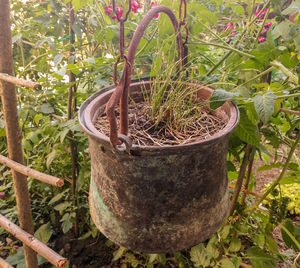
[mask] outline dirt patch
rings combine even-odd
[[[158,125],[151,116],[151,107],[141,101],[140,103],[130,104],[129,107],[128,117],[129,121],[129,136],[135,145],[140,145],[144,146],[148,145],[155,146],[170,145],[185,144],[209,138],[226,126],[228,119],[224,116],[218,115],[207,108],[203,107],[195,107],[186,117],[186,121],[180,129],[175,129],[170,126],[174,123],[170,124],[171,112],[169,111],[162,115],[162,119]],[[108,136],[109,136],[109,124],[105,113],[103,112],[98,118],[94,126],[101,132]],[[116,115],[118,122],[119,127],[119,112],[116,110]]]

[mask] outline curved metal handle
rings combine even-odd
[[[128,92],[130,84],[132,67],[137,49],[140,41],[148,25],[157,13],[163,13],[167,14],[171,21],[175,31],[178,50],[179,67],[181,71],[183,67],[183,45],[180,31],[178,22],[173,12],[167,7],[162,5],[151,8],[139,24],[134,34],[129,46],[127,56],[127,60],[128,64],[125,64],[121,78],[119,83],[116,87],[108,102],[106,106],[106,113],[109,121],[110,127],[110,141],[112,145],[119,145],[123,143],[118,137],[118,132],[117,121],[114,113],[114,109],[120,99],[120,133],[124,135],[128,135]]]

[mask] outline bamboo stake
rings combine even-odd
[[[5,259],[0,258],[0,268],[13,268],[13,266],[12,266],[4,260]]]
[[[16,85],[0,80],[1,97],[4,117],[9,158],[21,164],[24,164],[23,154],[21,142],[21,132],[19,124],[17,105]],[[10,0],[1,0],[0,17],[0,73],[5,73],[13,77],[12,45],[10,15]],[[14,189],[16,200],[18,216],[21,228],[33,235],[34,230],[31,211],[27,180],[26,176],[13,170],[12,172]],[[37,268],[38,265],[36,253],[24,244],[25,263],[27,268]]]
[[[32,88],[34,89],[40,87],[40,84],[29,81],[9,75],[5,73],[0,73],[0,80],[17,85]]]
[[[10,221],[2,215],[0,213],[0,224],[4,229],[10,233],[15,237],[20,240],[29,247],[42,256],[52,264],[57,267],[59,268],[63,268],[66,266],[67,260],[61,256],[30,234],[21,229],[21,228]],[[30,268],[32,267],[28,266],[26,267]]]
[[[14,170],[28,177],[30,177],[54,186],[61,187],[64,185],[64,180],[35,170],[23,165],[16,162],[2,155],[0,155],[0,163],[1,163]]]
[[[78,162],[77,160],[78,156],[76,144],[73,140],[73,133],[70,131],[68,134],[70,146],[72,165],[72,189],[73,201],[75,209],[75,213],[74,232],[75,237],[78,237],[79,233],[79,221],[77,205],[76,186],[78,174]],[[70,43],[70,50],[69,57],[75,57],[75,49],[73,45],[75,43],[74,32],[72,29],[72,25],[74,24],[75,19],[75,15],[73,7],[71,1],[69,4],[69,35],[71,36]],[[74,94],[77,90],[76,83],[69,88],[68,93],[68,102],[67,119],[70,120],[72,116],[76,111],[76,95],[74,98]],[[69,70],[69,82],[71,83],[76,81],[74,74]]]

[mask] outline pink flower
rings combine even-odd
[[[18,245],[14,245],[13,248],[14,249],[16,250],[20,247]]]
[[[270,27],[272,25],[272,21],[271,21],[267,23],[267,27]]]
[[[234,23],[233,22],[229,22],[226,26],[225,31],[229,30],[230,29],[234,29]]]
[[[150,6],[151,4],[151,8],[152,7],[158,4],[155,2],[151,2]],[[157,15],[156,13],[154,17],[156,18],[160,17],[159,16],[158,12]]]
[[[265,9],[259,16],[260,19],[262,19],[267,12],[267,9]],[[255,16],[256,16],[260,13],[260,9],[259,11],[255,12]]]
[[[0,199],[3,199],[5,196],[5,192],[0,192]]]
[[[135,13],[137,13],[138,9],[142,8],[141,7],[141,6],[138,1],[133,0],[135,1],[132,2],[132,11]]]
[[[231,32],[231,34],[235,34],[237,32],[235,30]]]
[[[262,36],[260,36],[258,40],[260,43],[264,42],[265,40],[266,39]]]
[[[116,10],[117,16],[116,15],[115,15],[111,18],[114,19],[114,20],[118,18],[116,17],[118,16],[119,19],[122,17],[123,11],[119,6],[117,9],[116,7]]]
[[[104,10],[105,8],[105,14],[110,15],[113,10],[112,7],[108,6],[105,6]]]

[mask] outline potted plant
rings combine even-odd
[[[172,107],[161,110],[160,108],[168,96],[174,92],[193,92],[182,99],[186,99],[200,108],[200,113],[208,109],[206,103],[214,90],[194,81],[181,79],[182,75],[178,74],[177,79],[165,81],[161,79],[146,79],[131,81],[131,72],[136,51],[140,40],[149,22],[160,12],[166,13],[172,21],[177,39],[179,72],[183,67],[183,47],[177,19],[170,9],[164,6],[156,6],[149,11],[138,26],[129,46],[125,65],[121,79],[117,86],[112,85],[94,94],[83,103],[79,112],[79,117],[82,128],[89,137],[89,146],[91,157],[92,173],[89,202],[93,221],[103,234],[116,243],[131,249],[149,253],[170,252],[190,247],[206,239],[219,228],[227,214],[229,199],[226,164],[227,149],[229,137],[239,121],[239,113],[237,108],[232,102],[226,102],[212,114],[225,122],[223,127],[204,139],[196,135],[188,141],[177,144],[140,144],[128,137],[128,93],[138,106],[136,114],[130,107],[131,116],[141,115],[146,102],[144,95],[153,92],[160,92],[161,100],[156,108],[159,118],[153,130],[159,129],[162,119],[168,118],[164,121],[173,122]],[[101,117],[109,121],[109,137],[104,130],[100,133],[98,123]],[[118,121],[115,115],[115,107],[120,100],[120,134],[118,134]],[[189,114],[194,122],[199,119],[195,111],[190,110]]]

